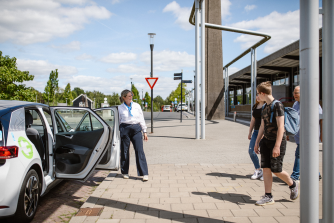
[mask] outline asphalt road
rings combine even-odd
[[[153,115],[153,120],[156,121],[165,121],[180,120],[180,112],[154,112]],[[151,119],[151,113],[149,112],[142,112],[144,113],[144,117],[146,122],[146,124],[150,123]],[[189,113],[184,111],[182,112],[183,118],[184,119],[191,119],[195,118]]]

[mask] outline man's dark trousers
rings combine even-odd
[[[148,168],[143,148],[143,138],[141,130],[142,130],[140,124],[126,124],[122,123],[120,126],[121,148],[121,170],[122,174],[128,174],[129,172],[130,156],[129,146],[130,148],[130,142],[132,142],[135,151],[136,159],[137,170],[138,176],[141,176],[148,175]]]

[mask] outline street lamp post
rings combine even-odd
[[[132,91],[132,78],[130,78],[131,80],[131,93]]]
[[[153,56],[154,40],[154,36],[157,34],[153,33],[148,33],[149,37],[150,46],[151,52],[151,73],[150,77],[153,77]],[[151,133],[153,133],[153,87],[151,90]]]

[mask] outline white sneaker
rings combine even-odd
[[[258,179],[263,176],[263,172],[261,168],[260,170],[255,170],[254,174],[251,176],[252,181],[253,180]]]
[[[123,178],[125,179],[129,179],[129,175],[127,174],[123,174]]]
[[[146,175],[143,177],[143,181],[148,181],[148,175]]]
[[[260,179],[262,181],[264,181],[264,179],[262,175]]]

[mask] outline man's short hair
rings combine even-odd
[[[257,87],[257,91],[260,93],[264,93],[268,95],[271,95],[272,93],[272,85],[271,81],[268,81],[260,83]]]

